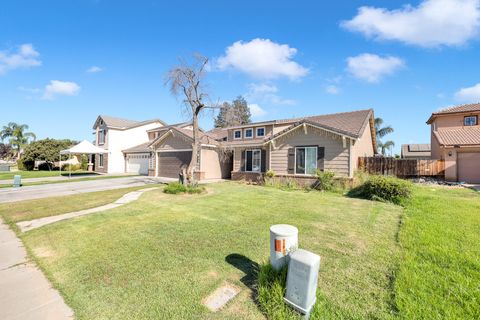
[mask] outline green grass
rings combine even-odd
[[[8,180],[12,179],[16,175],[21,175],[22,179],[29,178],[38,178],[51,177],[55,177],[60,175],[60,171],[14,171],[10,172],[0,172],[0,180]],[[85,171],[78,171],[76,172],[72,172],[72,175],[82,175],[89,174],[93,175],[96,174],[91,172]],[[68,172],[66,173],[62,172],[63,177],[64,176],[68,176]]]
[[[400,236],[400,241],[404,251],[395,286],[396,303],[403,319],[480,319],[480,194],[466,189],[451,189],[428,187],[416,187],[414,200],[407,207],[404,221]]]
[[[21,221],[25,221],[43,217],[57,215],[70,212],[92,208],[113,202],[129,192],[136,190],[151,187],[149,186],[134,187],[89,193],[84,193],[76,195],[57,197],[53,197],[42,199],[29,200],[17,202],[0,204],[0,215],[9,224],[15,223]]]
[[[390,318],[394,311],[391,279],[398,261],[399,251],[396,239],[402,208],[389,204],[347,198],[337,194],[315,192],[289,191],[230,183],[207,185],[207,195],[168,195],[159,190],[146,193],[136,202],[108,211],[50,225],[20,235],[30,253],[73,309],[78,319],[263,319],[264,315],[253,298],[252,286],[255,277],[252,272],[269,259],[269,226],[278,223],[288,223],[299,227],[299,246],[322,255],[322,263],[319,280],[318,301],[313,318],[332,319]],[[216,313],[209,312],[202,304],[203,299],[226,282],[239,286],[243,290],[226,308]]]
[[[22,186],[33,186],[38,185],[53,184],[62,183],[79,182],[83,181],[100,180],[106,179],[123,178],[128,177],[124,175],[116,175],[94,176],[92,177],[88,175],[84,175],[86,176],[83,178],[68,179],[62,180],[48,180],[22,183]],[[0,184],[0,188],[11,188],[13,184],[14,183],[10,184]]]

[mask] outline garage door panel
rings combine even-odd
[[[480,183],[480,152],[471,152],[467,153],[457,153],[458,180],[469,183]]]
[[[183,151],[181,152],[163,152],[159,153],[158,170],[160,178],[161,177],[177,178],[180,172],[183,165],[187,165],[191,162],[192,151]]]
[[[149,155],[147,154],[132,154],[127,156],[127,164],[126,169],[127,173],[135,173],[143,175],[147,175],[148,173],[149,161]]]

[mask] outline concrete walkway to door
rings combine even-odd
[[[0,319],[5,320],[38,320],[45,319],[54,320],[73,319],[73,312],[65,303],[63,299],[57,290],[53,289],[45,276],[34,264],[27,259],[27,253],[20,240],[16,237],[14,232],[0,219]]]

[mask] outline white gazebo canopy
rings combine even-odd
[[[60,176],[61,174],[61,168],[62,166],[61,155],[77,155],[86,154],[90,155],[97,154],[104,154],[108,153],[108,151],[92,144],[92,143],[86,140],[83,140],[83,141],[76,145],[68,149],[60,151],[60,160],[59,164],[60,168]],[[69,177],[71,177],[71,165],[70,163],[69,170]]]
[[[71,154],[69,155],[82,154],[103,154],[108,153],[108,151],[92,144],[92,143],[86,140],[83,140],[83,141],[69,149],[64,150],[60,151],[60,154],[64,155]]]

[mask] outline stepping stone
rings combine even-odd
[[[238,294],[241,290],[237,287],[230,284],[227,284],[215,290],[211,295],[204,299],[204,305],[210,310],[214,312],[218,311],[223,307]]]

